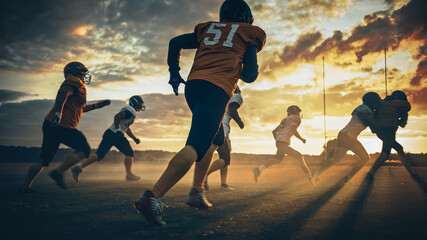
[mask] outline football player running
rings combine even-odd
[[[377,93],[373,92],[369,92],[363,95],[362,100],[363,103],[354,109],[350,121],[338,134],[334,154],[323,161],[320,168],[313,172],[313,176],[311,180],[314,185],[319,181],[320,175],[333,165],[341,160],[346,154],[348,150],[349,150],[356,154],[360,159],[354,163],[350,172],[345,176],[344,180],[349,181],[370,159],[369,155],[361,143],[357,139],[361,132],[373,123],[374,119],[374,113],[381,99]]]
[[[139,96],[132,96],[129,100],[129,105],[120,109],[120,110],[114,117],[114,121],[108,129],[104,132],[101,143],[100,143],[96,153],[90,155],[89,158],[84,159],[77,165],[71,169],[75,181],[79,182],[79,176],[83,169],[96,161],[101,161],[114,145],[119,151],[125,155],[124,163],[126,172],[126,177],[124,178],[128,181],[136,181],[140,179],[140,177],[133,174],[131,170],[134,154],[133,150],[129,142],[124,135],[125,133],[134,140],[137,145],[141,140],[134,136],[130,128],[130,126],[134,121],[136,117],[136,112],[145,110],[144,100]]]
[[[194,175],[193,186],[190,192],[187,204],[195,209],[209,209],[213,206],[205,197],[203,190],[203,184],[215,150],[224,143],[224,133],[220,126],[228,103],[236,87],[239,78],[248,83],[255,81],[258,75],[257,52],[261,51],[266,41],[266,34],[261,28],[252,25],[253,19],[250,8],[244,0],[225,0],[221,6],[220,11],[220,22],[212,21],[196,25],[194,32],[175,37],[169,42],[168,59],[170,78],[169,82],[177,96],[179,83],[185,83],[185,97],[188,105],[192,112],[192,123],[185,147],[180,150],[170,161],[166,169],[152,188],[144,192],[141,198],[136,201],[134,205],[138,212],[144,216],[150,225],[161,225],[165,224],[161,217],[163,206],[161,199],[189,170],[196,161]],[[179,61],[181,49],[197,49],[192,68],[186,82],[181,77],[179,73]]]
[[[306,139],[302,138],[298,132],[297,129],[301,123],[301,119],[300,115],[302,111],[297,105],[292,105],[287,108],[287,117],[283,119],[279,125],[272,131],[272,133],[276,142],[277,151],[275,157],[267,161],[262,165],[253,169],[254,179],[257,184],[258,179],[262,171],[271,166],[279,163],[283,160],[285,155],[289,155],[297,160],[301,168],[310,180],[311,176],[310,171],[307,166],[303,157],[299,152],[289,146],[291,142],[290,141],[292,136],[294,136],[301,140],[305,145]]]
[[[222,122],[222,126],[225,136],[225,140],[223,144],[216,149],[220,158],[212,163],[208,171],[207,176],[214,172],[220,169],[221,184],[220,191],[230,191],[235,190],[227,184],[228,167],[231,161],[231,142],[229,137],[230,133],[230,122],[232,118],[239,126],[241,130],[244,128],[244,124],[241,119],[237,110],[240,108],[243,103],[243,99],[239,87],[237,86],[232,98],[229,102],[224,116]],[[207,183],[207,177],[206,178],[204,187],[206,191],[209,189]]]
[[[49,173],[49,176],[55,180],[59,187],[66,189],[63,176],[64,171],[78,162],[83,158],[89,156],[91,150],[86,138],[82,132],[76,129],[83,112],[87,112],[92,110],[101,108],[110,104],[111,100],[101,100],[94,104],[86,105],[86,101],[87,95],[85,85],[90,83],[91,77],[86,66],[79,62],[70,62],[65,67],[63,72],[65,78],[56,96],[55,102],[53,107],[45,118],[42,128],[43,132],[43,138],[42,149],[40,157],[41,161],[32,164],[29,169],[25,180],[21,188],[23,190],[29,190],[34,180],[43,169],[49,165],[57,151],[61,143],[74,149],[74,153],[67,157],[59,167]]]
[[[408,113],[411,109],[411,105],[407,99],[407,95],[403,91],[397,90],[380,102],[375,115],[375,122],[370,127],[373,133],[375,133],[381,139],[383,143],[381,152],[369,171],[366,176],[366,179],[369,184],[372,184],[374,179],[373,175],[385,161],[389,158],[392,147],[398,154],[399,159],[411,175],[417,182],[422,180],[411,166],[410,159],[408,155],[404,152],[403,148],[396,140],[396,134],[398,127],[405,127],[408,119]]]

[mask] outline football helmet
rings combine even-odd
[[[140,96],[136,95],[134,96],[132,96],[129,100],[129,105],[133,107],[135,110],[139,111],[143,111],[145,110],[145,106],[143,100]]]
[[[407,100],[407,96],[404,92],[400,90],[395,90],[397,91],[392,92],[391,96],[393,99],[406,100]]]
[[[375,108],[378,104],[381,99],[379,95],[375,92],[369,92],[365,94],[364,94],[362,98],[363,104],[364,104],[370,107]]]
[[[70,74],[83,80],[83,82],[87,85],[89,85],[92,77],[89,73],[89,72],[85,65],[80,62],[69,62],[64,68],[64,77],[67,78],[67,75]]]
[[[221,6],[220,9],[220,22],[242,22],[252,24],[254,20],[249,5],[243,0],[225,0]]]
[[[302,111],[299,107],[295,105],[292,105],[288,107],[287,110],[288,115],[299,115],[300,117],[301,118],[302,118],[302,114],[300,114]]]

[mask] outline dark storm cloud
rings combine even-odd
[[[422,80],[427,78],[427,59],[426,59],[419,62],[415,75],[416,76],[412,78],[410,82],[412,86],[419,86],[422,81]]]
[[[0,103],[17,100],[23,97],[30,96],[34,96],[34,95],[23,92],[10,90],[2,89],[0,89]]]
[[[0,69],[31,72],[54,71],[59,69],[52,69],[54,64],[62,64],[77,59],[84,62],[96,57],[100,63],[90,67],[102,69],[102,61],[113,62],[118,65],[135,65],[131,68],[125,68],[118,71],[110,70],[111,77],[102,81],[118,81],[125,80],[135,73],[141,73],[143,63],[164,63],[169,39],[175,35],[190,32],[198,22],[210,20],[209,16],[217,14],[220,1],[203,1],[183,0],[177,1],[145,0],[141,1],[133,0],[124,1],[120,0],[105,1],[85,0],[64,1],[46,0],[37,1],[25,0],[3,2],[0,12],[0,31],[3,33],[0,38]],[[78,34],[72,32],[82,26],[87,26],[86,32]]]
[[[396,49],[402,41],[407,39],[425,41],[427,35],[425,11],[427,8],[427,1],[421,0],[413,0],[398,10],[391,13],[383,11],[364,16],[363,23],[354,27],[346,39],[341,31],[335,31],[333,36],[321,41],[321,37],[320,32],[306,33],[300,36],[295,43],[283,47],[283,52],[273,57],[271,62],[264,64],[263,71],[266,72],[276,67],[296,63],[313,62],[317,58],[325,54],[333,54],[335,65],[342,66],[343,64],[338,56],[344,53],[354,53],[356,57],[356,62],[362,62],[364,57],[370,53],[379,52],[383,51],[385,46],[389,49]],[[426,58],[425,45],[419,48],[419,54],[415,55],[415,59],[421,59],[417,75],[412,82],[416,84],[420,82],[417,77],[422,76],[425,65],[422,60]],[[305,41],[307,44],[300,44],[307,38],[314,40],[312,41]],[[278,63],[275,59],[278,57],[282,61]]]
[[[181,95],[177,97],[173,95],[152,94],[142,95],[146,106],[146,111],[137,114],[137,120],[132,126],[132,131],[142,137],[148,136],[151,138],[175,137],[183,132],[182,129],[188,128],[188,122],[191,118],[191,113],[186,104],[184,97]],[[0,107],[0,121],[6,124],[0,124],[0,145],[16,145],[37,146],[41,146],[42,134],[41,127],[45,116],[53,106],[54,100],[32,100],[18,103],[3,103]],[[128,101],[113,100],[110,106],[100,109],[84,113],[78,127],[86,136],[89,140],[92,147],[96,148],[103,133],[112,123],[115,114],[119,112],[121,108],[128,105]],[[143,122],[137,121],[142,118]],[[94,101],[88,103],[94,103]]]

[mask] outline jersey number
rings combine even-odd
[[[209,28],[207,32],[209,34],[215,34],[213,40],[210,40],[209,37],[205,37],[204,40],[204,44],[207,45],[214,45],[218,43],[222,33],[220,29],[217,28],[221,28],[226,27],[226,24],[222,23],[212,23]],[[235,34],[235,33],[239,26],[238,24],[232,24],[231,27],[231,29],[226,40],[222,45],[228,47],[232,47],[233,45],[232,40]]]

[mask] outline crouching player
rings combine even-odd
[[[90,147],[86,138],[81,131],[77,130],[76,128],[81,118],[83,112],[86,112],[103,107],[110,104],[110,100],[102,100],[90,105],[86,105],[86,97],[87,97],[85,85],[90,83],[91,77],[87,68],[81,62],[69,62],[64,69],[64,75],[65,79],[57,93],[54,106],[45,118],[42,129],[43,131],[43,139],[41,155],[40,154],[41,162],[33,163],[29,169],[25,180],[21,189],[26,190],[30,189],[34,180],[43,169],[49,165],[57,151],[61,143],[74,149],[75,152],[66,158],[58,168],[49,173],[49,176],[55,180],[59,187],[66,189],[63,177],[64,172],[83,158],[89,156],[90,152]]]
[[[170,161],[166,169],[152,188],[146,191],[134,204],[138,212],[144,216],[150,225],[162,225],[166,223],[161,220],[162,205],[161,198],[188,172],[192,165],[196,162],[194,175],[193,186],[190,192],[187,204],[195,209],[208,209],[212,207],[204,195],[203,184],[215,150],[219,146],[223,144],[224,138],[223,131],[219,131],[222,119],[229,101],[237,85],[239,77],[246,82],[254,82],[258,75],[257,52],[262,50],[266,39],[266,33],[260,28],[252,25],[253,19],[250,9],[246,2],[242,0],[225,0],[222,5],[220,11],[220,22],[209,22],[198,24],[195,28],[193,33],[185,34],[174,38],[169,42],[168,62],[170,74],[169,84],[173,87],[175,94],[178,94],[178,87],[180,83],[185,83],[185,97],[192,114],[192,123],[185,147],[180,150]],[[192,68],[186,83],[180,76],[179,58],[181,49],[197,49]]]
[[[129,101],[129,106],[123,107],[114,117],[114,122],[104,133],[100,144],[96,153],[90,155],[89,158],[84,159],[77,165],[71,169],[75,181],[78,182],[79,176],[83,169],[84,168],[98,160],[98,161],[102,160],[107,153],[108,153],[112,146],[115,146],[119,151],[125,155],[124,163],[126,171],[126,175],[125,179],[128,181],[136,181],[140,179],[140,177],[133,174],[131,170],[134,154],[133,150],[129,142],[124,135],[125,133],[134,140],[136,144],[141,143],[139,139],[135,137],[130,128],[130,126],[135,120],[137,111],[145,111],[145,106],[143,100],[140,96],[132,96]]]
[[[284,158],[285,154],[295,158],[298,162],[301,168],[310,180],[311,179],[311,175],[310,171],[307,166],[303,157],[300,153],[289,146],[291,137],[295,136],[300,139],[304,144],[307,140],[301,137],[297,130],[301,122],[300,114],[302,110],[296,105],[292,105],[287,108],[287,117],[283,119],[279,125],[272,131],[276,144],[277,149],[276,156],[260,166],[253,169],[254,179],[256,183],[262,171],[271,166],[280,163]]]
[[[363,130],[364,130],[374,122],[374,112],[378,106],[381,99],[377,93],[373,92],[369,92],[363,95],[362,100],[363,104],[360,105],[353,110],[351,120],[339,133],[337,137],[337,141],[334,155],[328,158],[322,163],[321,167],[314,172],[311,180],[314,185],[320,179],[320,175],[333,165],[341,160],[349,150],[356,154],[359,158],[359,160],[353,164],[351,171],[345,176],[344,180],[347,181],[359,171],[369,160],[369,156],[363,145],[359,142],[357,138]]]
[[[242,105],[243,101],[239,87],[237,86],[232,98],[229,102],[222,122],[222,126],[224,131],[225,139],[224,143],[218,147],[217,151],[219,156],[219,159],[213,162],[210,167],[207,174],[208,175],[220,169],[221,184],[220,191],[230,191],[235,189],[230,187],[227,183],[228,167],[231,161],[231,142],[229,137],[230,133],[230,122],[233,118],[242,130],[244,128],[244,124],[241,119],[237,110]],[[208,190],[207,180],[206,176],[205,189]]]

